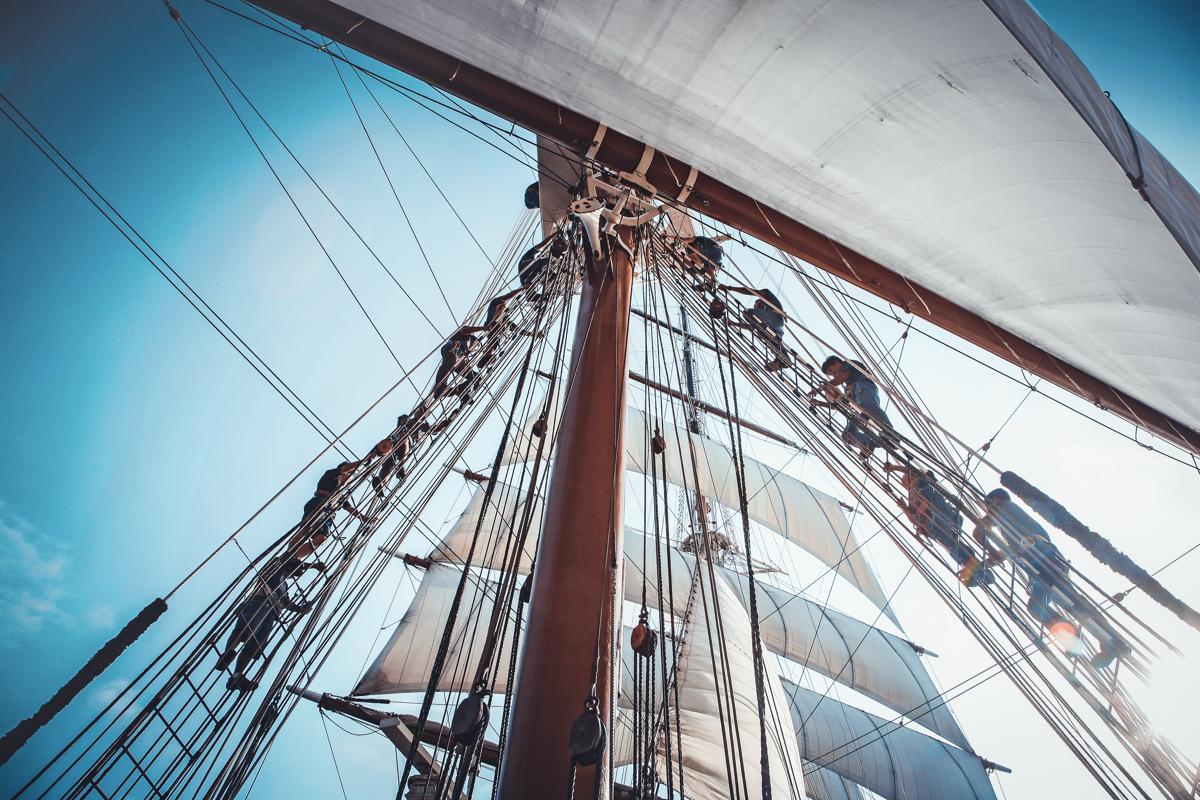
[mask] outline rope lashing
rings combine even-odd
[[[167,601],[157,598],[144,608],[98,651],[47,701],[31,716],[20,722],[0,739],[0,766],[5,763],[42,727],[48,723],[146,631],[167,609]]]
[[[1001,474],[1000,483],[1013,492],[1049,523],[1073,538],[1091,552],[1096,558],[1119,574],[1127,578],[1150,597],[1196,629],[1200,631],[1200,614],[1168,590],[1146,570],[1117,548],[1106,538],[1087,527],[1059,503],[1013,472],[1007,471]]]

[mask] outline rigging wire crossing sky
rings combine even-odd
[[[460,117],[464,132],[394,91],[372,86],[379,102],[331,59],[198,0],[181,0],[177,8],[245,94],[223,99],[179,28],[158,2],[71,3],[0,0],[0,91],[27,115],[250,349],[243,359],[7,120],[0,120],[5,292],[0,323],[5,457],[0,494],[0,724],[6,729],[30,712],[137,610],[172,586],[318,452],[323,425],[339,432],[440,342],[472,305],[520,213],[531,153]],[[992,459],[1046,478],[1056,496],[1152,571],[1197,544],[1200,494],[1196,469],[1149,452],[923,338],[906,343],[905,366],[946,427],[969,441],[985,441],[1001,428]],[[1089,68],[1125,114],[1193,184],[1200,180],[1200,50],[1200,5],[1185,3],[1062,2],[1034,4]],[[978,751],[1015,768],[999,782],[1010,797],[1091,796],[1095,786],[1003,680],[993,680],[955,699],[954,708]],[[315,713],[298,713],[255,784],[257,796],[375,796],[396,777],[390,744],[323,726]],[[947,689],[986,666],[972,642],[945,642],[951,619],[879,541],[869,551],[886,589],[904,583],[894,600],[911,638],[942,653],[932,667]],[[166,630],[154,631],[0,774],[0,789],[10,788],[121,688],[139,661],[165,642]],[[1200,644],[1193,635],[1156,672],[1151,716],[1188,756],[1196,756],[1194,676]],[[387,596],[363,613],[373,621],[330,667],[347,691],[372,653],[378,625],[396,620],[412,582],[398,566],[394,611]],[[246,552],[255,552],[290,525],[310,486],[302,480],[247,531]],[[186,619],[245,558],[233,548],[179,595],[167,619]],[[406,383],[350,435],[348,447],[361,454],[417,396]],[[1169,566],[1160,576],[1191,604],[1200,603],[1194,552]],[[786,296],[799,290],[783,268],[735,248],[736,259]],[[1127,433],[1132,428],[1054,390],[1046,392]],[[466,487],[437,506],[432,526],[458,512]],[[402,74],[372,66],[407,87],[433,92]],[[897,338],[904,326],[880,320],[881,339]]]

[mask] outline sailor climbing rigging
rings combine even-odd
[[[766,343],[774,358],[765,364],[764,369],[769,372],[774,372],[789,366],[792,362],[791,355],[784,344],[783,339],[787,317],[783,310],[781,300],[769,289],[753,289],[731,285],[723,285],[719,287],[731,292],[754,296],[755,300],[752,308],[743,310],[744,323],[731,322],[730,326],[747,328],[753,331]]]
[[[963,515],[937,483],[935,474],[910,465],[886,464],[884,468],[885,472],[899,472],[901,484],[908,494],[903,506],[904,512],[913,525],[917,536],[928,539],[944,548],[960,568],[974,558],[969,544],[963,540]],[[968,585],[992,582],[993,578],[988,568],[973,571],[968,580],[963,580]]]
[[[418,417],[423,417],[441,400],[450,395],[461,393],[467,382],[470,355],[478,343],[478,333],[485,329],[481,326],[463,326],[448,338],[440,349],[441,360],[434,376],[433,387],[429,395],[420,402],[413,413]],[[465,379],[454,385],[450,384],[457,374]]]
[[[698,236],[685,240],[684,270],[697,277],[698,281],[694,287],[699,291],[711,291],[717,288],[717,277],[721,269],[723,258],[723,252],[719,243],[711,237]]]
[[[1069,562],[1051,541],[1048,533],[1037,521],[1013,501],[1006,490],[994,489],[985,498],[986,512],[975,529],[975,538],[985,549],[988,564],[1002,563],[1006,558],[1011,558],[1016,568],[1025,575],[1029,586],[1028,610],[1049,631],[1061,640],[1075,640],[1079,634],[1079,627],[1066,617],[1071,614],[1084,621],[1087,628],[1095,634],[1100,643],[1099,652],[1090,660],[1094,667],[1103,668],[1132,650],[1096,607],[1088,601],[1071,580]],[[997,536],[989,535],[994,530],[998,532]]]
[[[564,254],[567,250],[568,245],[564,236],[560,234],[554,237],[548,242],[542,242],[530,248],[519,258],[517,268],[519,281],[523,289],[531,289],[537,287],[550,264],[552,257]]]
[[[301,522],[297,525],[289,542],[289,550],[294,550],[304,542],[312,542],[314,548],[324,542],[333,532],[336,509],[329,506],[330,497],[339,489],[346,484],[362,461],[345,461],[324,472],[319,480],[313,495],[306,503],[303,509]],[[366,519],[346,498],[338,507],[360,520]]]
[[[310,568],[323,573],[327,567],[321,562],[305,562],[301,558],[312,553],[312,545],[305,543],[299,548],[296,555],[276,557],[268,561],[254,583],[251,593],[238,607],[235,613],[236,622],[225,647],[214,666],[215,671],[225,671],[237,659],[227,683],[228,690],[241,692],[252,691],[258,683],[245,675],[251,664],[262,656],[283,610],[306,614],[312,606],[307,601],[295,602],[289,594],[286,585],[288,580],[298,578]]]
[[[425,433],[429,432],[429,424],[412,422],[410,414],[402,414],[397,419],[395,430],[385,441],[391,445],[383,455],[378,472],[371,479],[372,486],[380,496],[393,474],[402,480],[406,477],[405,463],[411,450]]]
[[[832,354],[821,364],[821,371],[830,378],[823,387],[818,387],[814,392],[824,390],[826,401],[814,401],[814,405],[833,407],[844,399],[856,406],[858,411],[847,411],[847,421],[842,433],[842,440],[859,450],[860,457],[865,463],[874,449],[885,446],[885,437],[868,431],[868,425],[879,427],[882,433],[891,433],[892,424],[880,402],[878,386],[867,376],[866,369],[860,362],[852,360],[848,361]]]

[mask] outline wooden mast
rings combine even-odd
[[[593,692],[611,737],[612,656],[619,617],[613,612],[620,589],[622,554],[622,502],[627,355],[633,267],[629,254],[610,237],[607,257],[595,262],[582,287],[572,354],[541,536],[539,541],[521,663],[513,692],[510,726],[499,774],[499,796],[505,800],[563,796],[571,770],[567,734]],[[608,776],[608,753],[596,766],[577,768],[574,797],[592,799],[599,769],[603,797]],[[629,245],[633,231],[623,227],[619,236]]]

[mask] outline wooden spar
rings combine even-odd
[[[522,657],[513,692],[510,726],[499,774],[499,796],[505,800],[555,796],[566,786],[571,766],[567,747],[569,728],[594,690],[600,715],[611,732],[612,656],[620,618],[613,613],[620,590],[623,534],[622,501],[628,333],[632,290],[632,261],[621,247],[611,246],[607,260],[599,261],[583,284],[553,470],[551,474],[542,533],[539,540]],[[602,796],[606,796],[608,753],[596,766],[578,768],[575,778],[576,798],[592,798],[598,770]],[[622,228],[621,237],[631,243],[631,231]]]
[[[629,377],[634,381],[680,401],[694,405],[697,409],[731,422],[747,430],[752,431],[770,440],[805,453],[808,451],[801,445],[751,421],[738,417],[723,409],[692,397],[663,384],[649,379],[639,374],[631,372]]]
[[[703,213],[825,270],[1093,403],[1119,415],[1192,452],[1200,452],[1200,431],[1193,429],[947,299],[912,282],[879,263],[701,172],[686,205],[699,208]],[[599,127],[599,122],[557,104],[327,0],[252,0],[252,2],[538,133],[565,144],[577,154],[586,151]],[[609,128],[594,159],[617,172],[635,169],[647,144]],[[651,163],[645,177],[657,187],[679,187],[680,178],[689,174],[690,165],[660,153]]]

